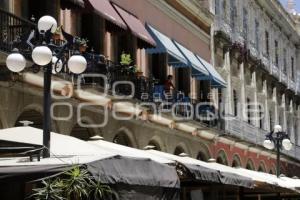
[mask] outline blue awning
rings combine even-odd
[[[168,55],[168,63],[170,66],[177,67],[186,67],[190,66],[188,61],[185,57],[179,50],[171,39],[148,24],[146,27],[152,37],[155,41],[156,43],[156,47],[154,48],[150,48],[146,49],[146,52],[150,54],[154,54],[167,53]]]
[[[209,75],[209,72],[207,70],[197,58],[194,53],[189,50],[177,42],[175,41],[173,41],[174,43],[189,62],[189,66],[193,67],[192,68],[192,76],[195,75],[199,76],[200,77],[207,78],[211,77]]]
[[[207,62],[199,56],[195,54],[174,40],[165,35],[149,25],[147,25],[147,29],[155,41],[157,45],[155,48],[150,48],[146,50],[148,54],[153,54],[168,53],[168,65],[175,67],[192,67],[192,76],[198,80],[206,80],[210,81],[213,87],[226,87],[226,83],[224,80],[211,64]]]
[[[219,87],[226,87],[226,83],[224,79],[221,76],[211,64],[207,62],[199,56],[197,54],[196,56],[203,65],[208,71],[211,77],[212,82],[212,86]]]

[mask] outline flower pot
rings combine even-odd
[[[139,77],[143,76],[143,72],[136,72],[136,76]]]
[[[56,33],[55,32],[52,36],[52,39],[55,41],[60,39],[60,34]]]
[[[80,45],[79,47],[79,51],[82,53],[86,51],[87,47],[86,45]]]

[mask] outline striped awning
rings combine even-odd
[[[196,56],[204,67],[207,69],[210,75],[211,79],[210,78],[211,82],[211,85],[214,87],[226,87],[226,82],[216,70],[212,65],[200,57],[201,56],[196,55]]]
[[[172,39],[160,32],[156,29],[150,25],[146,25],[147,28],[152,37],[156,42],[156,44],[157,44],[155,48],[149,48],[145,51],[150,54],[154,54],[167,53],[168,55],[168,63],[170,66],[177,67],[188,67],[188,61],[185,57],[179,50],[174,43]]]
[[[182,45],[175,41],[174,42],[175,44],[180,51],[186,58],[189,62],[189,66],[192,67],[192,75],[198,74],[196,75],[202,77],[206,78],[209,77],[209,74],[207,70],[201,63],[197,58],[194,53],[186,48]]]
[[[133,34],[138,38],[144,41],[153,46],[156,46],[156,42],[154,40],[151,36],[146,29],[144,25],[139,19],[122,8],[114,4],[113,5],[118,13],[127,25]]]
[[[84,0],[93,8],[94,12],[95,12],[103,17],[107,20],[120,27],[123,29],[127,30],[127,26],[123,20],[116,11],[113,7],[109,0]]]

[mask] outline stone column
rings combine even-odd
[[[231,115],[233,114],[232,97],[232,93],[231,78],[231,74],[230,57],[230,52],[228,51],[226,51],[225,55],[224,66],[226,70],[227,74],[227,85],[225,97],[225,102],[224,100],[225,106],[225,114],[229,114]]]
[[[248,120],[246,118],[247,115],[246,114],[246,105],[245,107],[246,100],[245,83],[245,69],[244,71],[245,64],[246,63],[242,62],[239,64],[240,70],[240,79],[241,89],[239,104],[239,108],[238,110],[242,111],[241,112],[239,116],[243,121],[244,121]]]
[[[274,122],[275,126],[277,124],[279,124],[278,115],[278,108],[277,93],[277,89],[275,86],[273,89],[273,93],[274,109]],[[271,131],[273,128],[275,127],[271,127]]]
[[[254,123],[253,125],[257,127],[259,127],[259,112],[258,114],[259,109],[258,105],[257,90],[257,85],[256,74],[255,70],[252,74],[252,83],[254,90],[254,98],[253,96],[254,103],[253,101],[254,105],[253,104],[251,108],[253,111],[253,109],[255,110],[254,114],[255,115],[251,117],[254,117]]]
[[[112,36],[110,32],[106,31],[105,35],[104,50],[104,55],[110,60],[112,60]]]
[[[286,105],[285,94],[283,94],[282,97],[282,105],[281,105],[283,109],[283,122],[282,126],[283,130],[285,130],[286,132],[287,128],[287,116]]]
[[[265,99],[264,106],[263,111],[264,109],[264,124],[263,126],[264,128],[269,130],[270,132],[272,128],[270,126],[270,119],[269,112],[268,97],[268,93],[267,80],[264,80],[263,83],[263,92],[265,95]]]

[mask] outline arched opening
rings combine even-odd
[[[130,139],[128,135],[124,132],[122,132],[118,133],[114,138],[113,141],[114,143],[130,147],[133,147],[133,143]]]
[[[82,122],[82,127],[81,125],[77,123],[73,128],[70,135],[79,139],[83,140],[87,140],[91,137],[95,135],[95,134],[94,130],[85,126],[85,125],[89,124],[86,122]]]
[[[249,159],[246,165],[246,169],[253,170],[255,170],[255,167],[253,161],[250,159]]]
[[[206,154],[202,152],[199,152],[197,155],[197,160],[206,161],[208,160],[208,158]]]
[[[258,168],[258,171],[261,172],[266,172],[266,168],[264,163],[262,162],[261,162]]]
[[[235,155],[233,156],[232,167],[238,168],[236,167],[241,167],[241,161],[238,155]]]
[[[216,161],[217,163],[225,165],[228,165],[228,161],[226,153],[222,150],[220,151],[219,151]]]
[[[22,121],[30,121],[34,123],[29,126],[41,129],[43,128],[43,115],[39,112],[35,110],[31,109],[29,110],[25,110],[18,118],[15,123],[15,127],[23,126],[23,124],[19,122]]]
[[[271,169],[270,168],[269,174],[270,174],[274,175],[274,171]]]
[[[180,146],[178,146],[175,148],[174,155],[179,155],[183,153],[186,153],[184,149]]]
[[[149,146],[153,146],[152,150],[153,149],[159,151],[161,151],[161,148],[158,142],[154,140],[151,140],[148,144]]]

